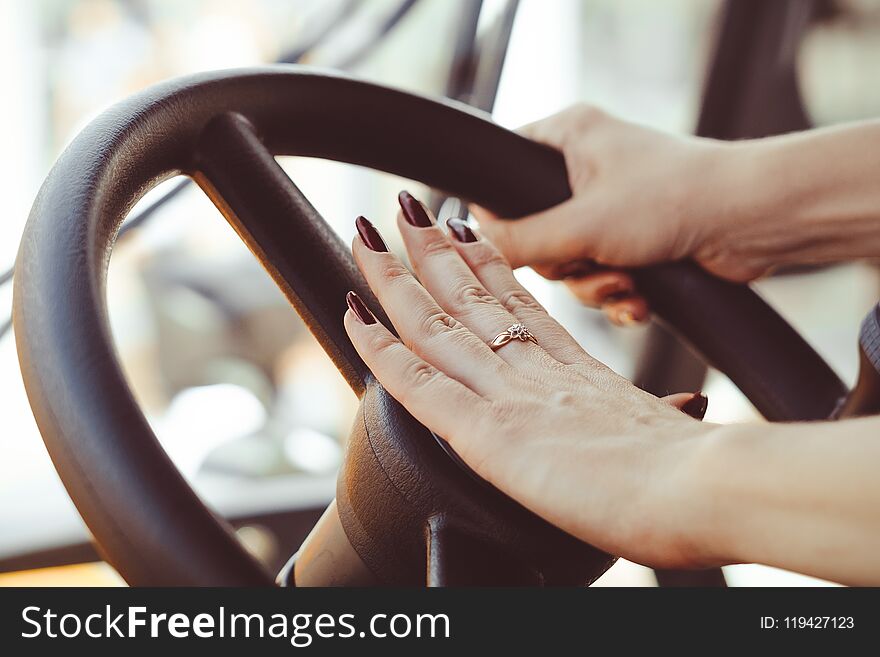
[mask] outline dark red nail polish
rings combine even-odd
[[[696,419],[701,420],[703,419],[706,413],[708,405],[708,398],[701,393],[695,393],[693,397],[681,407],[681,411]]]
[[[375,317],[366,305],[356,293],[352,291],[349,291],[346,296],[346,301],[348,306],[361,322],[367,325],[371,325],[376,323],[376,319]]]
[[[370,249],[377,252],[388,252],[387,246],[379,233],[372,223],[363,216],[358,216],[355,223],[357,230],[363,243]]]
[[[421,203],[406,191],[401,191],[397,197],[405,218],[409,224],[418,227],[428,227],[432,226],[432,222]]]
[[[468,243],[476,242],[478,238],[465,221],[459,218],[451,218],[447,221],[447,225],[450,231],[459,242]]]

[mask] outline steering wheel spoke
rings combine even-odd
[[[254,126],[242,114],[231,112],[213,118],[198,140],[194,179],[223,214],[274,280],[336,365],[356,394],[362,395],[369,371],[345,334],[341,320],[346,308],[345,294],[353,288],[379,314],[382,310],[354,263],[349,250],[277,162],[272,154],[262,143]]]

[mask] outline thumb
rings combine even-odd
[[[678,409],[696,419],[702,420],[705,415],[708,405],[708,398],[700,392],[695,393],[679,393],[666,396],[661,400]]]
[[[480,230],[502,253],[514,268],[529,265],[549,265],[592,257],[589,249],[591,240],[583,235],[576,234],[571,228],[586,225],[576,218],[583,212],[576,199],[570,199],[556,206],[520,219],[502,219],[488,210],[475,206],[472,210],[480,225]]]

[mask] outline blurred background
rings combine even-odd
[[[109,105],[157,81],[191,72],[293,60],[345,70],[374,81],[432,95],[448,95],[493,113],[495,120],[511,129],[583,100],[663,130],[737,139],[880,115],[880,0],[728,0],[177,0],[0,0],[0,60],[6,92],[0,106],[0,180],[5,208],[0,224],[0,272],[11,268],[30,205],[54,160],[81,128]],[[234,522],[245,545],[275,567],[289,556],[334,494],[335,475],[358,401],[260,266],[199,189],[173,179],[150,193],[131,213],[132,224],[117,244],[110,267],[109,302],[115,340],[132,387],[164,447],[207,502]],[[0,291],[0,425],[0,584],[108,584],[122,581],[98,557],[46,454],[23,391],[11,330],[4,330],[11,302],[11,285]],[[699,389],[674,386],[696,381],[710,397],[707,421],[760,421],[751,406],[721,374],[710,372],[658,328],[614,329],[560,288],[525,269],[520,278],[594,355],[648,388]],[[855,378],[857,325],[880,294],[875,267],[860,264],[787,273],[759,283],[758,288],[850,383]],[[393,224],[398,190],[405,187],[439,207],[445,200],[410,182],[336,163],[283,157],[281,164],[345,241],[352,239],[356,214],[369,216],[400,251]],[[724,569],[728,585],[815,584],[815,580],[763,567],[744,565]],[[622,561],[600,580],[607,584],[654,585],[652,571]],[[443,213],[461,212],[456,203],[446,201]]]

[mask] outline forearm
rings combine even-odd
[[[693,511],[691,540],[706,563],[756,562],[788,569],[849,584],[880,585],[880,417],[833,423],[742,425],[719,426],[699,448],[691,465],[689,496]]]
[[[706,237],[708,251],[731,251],[727,255],[754,262],[756,268],[788,264],[829,263],[855,259],[880,257],[880,120],[726,145],[711,170],[710,184],[701,183],[707,206],[718,219],[708,221]]]

